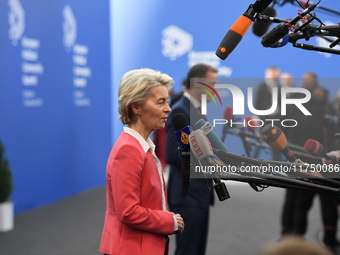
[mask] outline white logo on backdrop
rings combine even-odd
[[[39,59],[40,39],[29,38],[24,35],[21,40],[21,44],[22,50],[21,48],[22,66],[22,85],[24,86],[22,91],[23,103],[25,107],[39,107],[43,106],[43,98],[39,97],[39,93],[37,92],[37,88],[39,84],[39,76],[42,76],[44,72],[44,66],[40,63]]]
[[[88,64],[88,59],[89,47],[86,45],[77,43],[76,41],[78,32],[77,27],[77,21],[75,16],[70,6],[66,4],[62,12],[64,18],[63,25],[63,42],[66,51],[73,53],[72,59],[73,61],[73,85],[74,89],[73,94],[73,101],[76,106],[86,107],[91,105],[91,100],[86,93],[86,89],[88,85],[88,79],[92,76],[92,71]]]
[[[317,36],[316,39],[317,46],[322,47],[329,48],[329,45],[332,43],[325,39]],[[319,54],[323,54],[326,58],[328,58],[332,56],[332,54],[328,53],[319,52]],[[326,25],[337,25],[330,21],[327,21],[323,23]],[[340,50],[340,46],[338,45],[337,45],[331,49],[335,49]],[[333,41],[334,41],[338,38],[334,37],[327,37]]]
[[[67,51],[70,51],[74,44],[76,40],[77,34],[77,22],[70,6],[68,5],[66,5],[63,10],[62,13],[64,18],[63,27],[64,36],[63,37],[63,43],[66,48]]]
[[[40,39],[31,38],[23,35],[26,27],[25,24],[25,12],[19,0],[8,0],[9,11],[8,16],[9,29],[8,34],[13,46],[17,46],[20,40],[22,46],[16,49],[21,51],[21,84],[23,85],[22,90],[22,102],[25,107],[41,107],[43,104],[43,100],[37,92],[37,88],[39,83],[39,76],[42,76],[44,72],[44,68],[43,64],[39,60]]]
[[[169,57],[169,59],[173,61],[177,59],[176,58],[181,56],[185,54],[191,50],[193,46],[193,36],[187,32],[174,25],[171,25],[162,30],[162,44],[163,48],[162,49],[162,53],[165,57]]]
[[[205,63],[210,65],[218,69],[219,76],[231,77],[232,72],[232,68],[225,66],[220,65],[221,61],[215,54],[215,52],[209,51],[193,51],[193,36],[189,33],[185,31],[174,25],[171,25],[162,30],[162,53],[164,57],[168,57],[170,60],[175,61],[179,57],[187,53],[188,59],[188,64],[189,68],[198,63]]]
[[[17,45],[19,40],[20,40],[23,33],[25,29],[25,13],[19,0],[9,0],[8,3],[10,10],[8,15],[9,29],[8,33],[9,35],[9,39],[13,41],[12,42],[13,45]]]

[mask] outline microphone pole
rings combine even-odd
[[[338,185],[337,187],[339,188],[326,186],[320,184],[312,183],[299,180],[280,176],[271,175],[269,176],[265,175],[265,179],[276,182],[280,184],[284,183],[292,185],[291,187],[297,189],[303,189],[311,191],[316,191],[318,192],[331,194],[339,196],[340,194],[340,190]],[[263,176],[265,174],[253,172],[246,172],[248,173],[244,173],[246,176],[247,174],[252,176],[259,177]]]
[[[237,46],[243,38],[253,21],[255,16],[259,13],[261,13],[271,4],[273,0],[257,0],[254,4],[250,4],[246,12],[237,19],[230,28],[222,40],[215,54],[224,61],[228,57]]]
[[[333,54],[340,55],[340,50],[332,49],[318,46],[310,45],[312,44],[298,43],[293,43],[293,47],[294,47],[306,50],[322,52]]]
[[[276,17],[267,16],[267,15],[260,14],[255,17],[256,22],[257,21],[266,22],[281,23],[285,23],[288,21],[284,19],[280,19]]]
[[[310,6],[300,13],[298,15],[288,22],[281,23],[276,26],[262,37],[261,44],[265,47],[270,47],[276,43],[278,41],[289,33],[289,29],[293,26],[302,18],[312,11],[317,5],[313,5],[311,6]]]
[[[172,123],[176,131],[175,134],[177,140],[179,144],[178,149],[179,154],[182,159],[181,178],[182,178],[181,187],[181,195],[183,199],[187,196],[190,183],[190,155],[189,136],[192,131],[190,125],[189,127],[189,122],[184,114],[180,113],[177,114],[173,115],[172,119]]]
[[[229,180],[242,182],[247,183],[251,183],[255,185],[257,187],[266,188],[268,188],[263,186],[270,186],[280,188],[287,188],[303,190],[310,191],[314,191],[309,188],[304,187],[286,183],[276,181],[265,178],[266,179],[250,176],[241,175],[234,173],[222,173],[218,175],[220,179],[228,181]],[[259,192],[259,190],[253,188],[255,187],[251,186],[255,191]]]
[[[330,13],[333,14],[340,16],[340,12],[336,11],[326,7],[320,6],[318,4],[317,8],[319,9]],[[306,7],[314,4],[314,3],[307,1],[302,1],[299,6],[302,7],[306,8]],[[295,4],[292,2],[295,6],[297,4]]]
[[[204,132],[199,129],[192,132],[189,137],[191,150],[199,162],[204,166],[211,166],[215,167],[216,165],[212,158],[213,154],[213,151],[212,146],[208,138]],[[213,187],[220,201],[226,200],[226,199],[230,198],[230,196],[224,182],[221,182],[220,178],[213,177],[214,185]]]
[[[293,154],[287,146],[287,141],[285,136],[281,129],[274,125],[269,124],[262,129],[262,134],[264,138],[270,147],[275,150],[280,151],[286,157],[288,161],[295,163],[298,163],[298,161],[294,154]],[[307,178],[310,180],[315,180],[319,183],[323,183],[327,185],[328,184],[332,186],[333,185],[339,186],[339,182],[329,179],[313,175],[298,171],[299,172],[289,172],[293,175],[299,178],[304,177],[302,178]]]
[[[257,184],[265,185],[283,188],[290,188],[299,190],[303,190],[321,193],[338,196],[340,195],[340,190],[339,188],[324,186],[319,184],[311,183],[285,177],[275,176],[268,176],[264,174],[255,172],[246,172],[241,171],[237,172],[243,176],[236,177],[235,173],[222,173],[218,175],[220,179],[229,180],[236,180],[245,182],[249,182]]]

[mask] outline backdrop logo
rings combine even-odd
[[[13,41],[12,42],[13,45],[17,45],[18,41],[20,40],[23,33],[25,29],[25,13],[23,8],[19,0],[9,0],[8,3],[10,10],[8,15],[9,29],[8,33],[9,35],[9,39]]]
[[[187,32],[174,25],[171,25],[162,30],[162,47],[163,45],[162,52],[163,56],[168,57],[173,61],[177,59],[176,58],[181,56],[187,53],[192,49],[193,45],[193,36]]]
[[[74,44],[76,40],[77,36],[77,22],[72,10],[72,8],[68,5],[66,5],[63,9],[62,13],[64,18],[63,27],[63,32],[64,34],[63,39],[63,43],[67,51],[70,51]]]

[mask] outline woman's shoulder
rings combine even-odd
[[[115,147],[121,147],[125,146],[130,147],[136,147],[137,150],[139,148],[142,149],[140,144],[138,140],[136,138],[129,134],[123,131],[122,132],[118,138],[114,146]]]

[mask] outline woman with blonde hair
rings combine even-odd
[[[184,229],[184,222],[181,216],[167,211],[167,194],[161,165],[155,153],[155,147],[149,136],[154,130],[164,128],[167,121],[168,115],[171,110],[168,104],[169,96],[168,92],[172,85],[173,81],[171,77],[154,70],[144,68],[130,71],[125,74],[121,80],[118,93],[119,99],[119,119],[126,125],[112,149],[107,163],[106,176],[107,181],[105,222],[99,251],[103,254],[118,255],[136,255],[140,254],[157,255],[168,254],[168,235],[175,233],[181,233]]]

